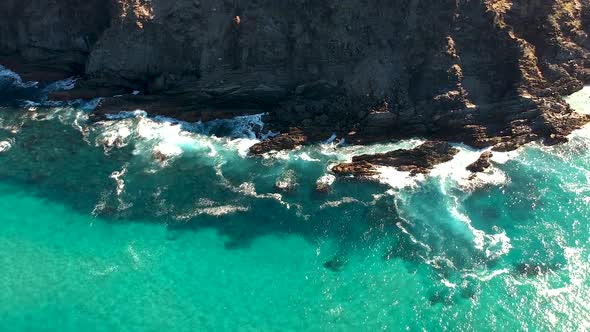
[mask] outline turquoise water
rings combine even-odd
[[[338,147],[328,143],[255,159],[246,155],[247,148],[255,142],[251,129],[261,122],[259,116],[202,124],[175,124],[171,119],[148,119],[139,112],[97,124],[89,123],[84,103],[71,106],[12,102],[0,110],[0,331],[158,331],[163,330],[326,331],[422,331],[540,331],[547,330],[582,331],[590,329],[590,128],[575,132],[570,143],[550,148],[533,144],[514,153],[496,154],[493,170],[472,180],[463,169],[481,153],[462,146],[457,159],[438,167],[429,178],[415,178],[385,168],[373,183],[338,178],[329,194],[314,193],[314,185],[332,163],[349,159],[355,154],[415,146],[420,139],[367,147]],[[571,104],[582,111],[590,111],[590,89],[571,96]],[[292,193],[279,193],[274,187],[277,179],[288,177],[298,186]]]

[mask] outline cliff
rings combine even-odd
[[[500,150],[512,149],[526,142],[543,138],[550,144],[563,141],[566,135],[589,120],[585,117],[574,113],[559,96],[579,90],[590,78],[590,2],[582,0],[301,0],[276,1],[206,0],[4,0],[0,5],[0,37],[1,63],[14,69],[25,77],[42,81],[70,75],[81,76],[77,89],[51,96],[60,99],[128,94],[119,98],[105,98],[96,111],[97,115],[136,108],[189,120],[209,119],[256,112],[269,112],[268,124],[279,131],[298,126],[312,140],[326,138],[335,132],[349,141],[368,142],[416,135],[463,142],[479,147],[492,146]],[[130,95],[137,89],[144,95]]]

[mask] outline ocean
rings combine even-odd
[[[329,165],[351,159],[354,155],[414,147],[425,141],[419,138],[367,146],[347,146],[328,141],[296,150],[251,157],[247,149],[258,141],[253,129],[262,125],[262,114],[204,123],[184,123],[169,118],[149,117],[142,111],[126,113],[95,124],[87,118],[96,101],[80,101],[66,104],[46,101],[48,90],[73,86],[72,80],[41,88],[0,67],[0,200],[0,331],[528,331],[590,331],[590,126],[572,133],[569,143],[551,147],[533,144],[509,153],[494,153],[492,169],[473,178],[465,168],[483,152],[456,143],[461,152],[451,161],[437,166],[429,176],[416,176],[383,167],[371,182],[330,176]],[[576,111],[590,113],[590,86],[567,98]],[[314,191],[317,180],[333,183],[329,194]],[[291,191],[276,190],[277,181],[288,183]]]

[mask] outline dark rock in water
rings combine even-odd
[[[488,151],[487,151],[483,153],[482,153],[478,160],[475,162],[467,166],[466,169],[472,172],[473,173],[477,173],[482,172],[491,167],[491,158],[493,157],[493,153]]]
[[[452,295],[447,291],[438,291],[433,294],[429,296],[429,301],[431,306],[434,306],[440,304],[444,306],[450,306],[454,304],[454,301]]]
[[[291,128],[289,132],[278,135],[260,143],[256,144],[250,148],[250,153],[256,155],[260,155],[269,152],[274,151],[291,150],[301,146],[305,143],[307,139],[302,130],[298,128]]]
[[[285,132],[292,127],[301,128],[311,140],[321,140],[322,135],[335,132],[355,144],[420,136],[438,140],[463,142],[477,148],[492,147],[497,151],[512,150],[536,139],[553,145],[565,141],[570,133],[590,121],[590,116],[575,113],[560,97],[578,90],[590,81],[590,1],[551,0],[541,1],[519,0],[493,1],[370,0],[286,1],[263,0],[246,4],[239,1],[193,0],[90,0],[86,1],[2,0],[0,4],[0,63],[21,74],[23,79],[46,82],[76,75],[89,82],[83,90],[53,93],[52,98],[59,100],[108,95],[109,90],[142,91],[149,97],[107,99],[99,108],[96,118],[122,110],[145,109],[150,115],[162,115],[193,121],[248,114],[249,110],[269,112],[268,122],[276,130]],[[304,143],[287,141],[260,147],[258,154],[273,148],[290,148]]]
[[[334,256],[333,258],[323,264],[325,268],[334,272],[338,272],[342,270],[347,263],[347,260],[339,256]]]
[[[514,266],[514,271],[515,273],[522,276],[527,277],[541,276],[551,271],[558,270],[562,268],[561,264],[531,263],[520,263]]]
[[[332,168],[335,173],[341,175],[368,176],[377,174],[376,166],[387,166],[394,167],[400,171],[410,172],[412,174],[426,174],[436,165],[450,160],[460,151],[446,142],[440,141],[428,141],[413,149],[409,150],[402,149],[380,154],[368,155],[362,155],[353,157],[352,163],[339,164]]]

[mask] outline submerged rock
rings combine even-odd
[[[348,262],[348,261],[340,256],[334,256],[333,258],[328,261],[325,262],[324,265],[325,268],[333,272],[337,272],[341,271]]]
[[[395,167],[398,171],[409,172],[413,175],[429,173],[432,168],[437,165],[451,160],[459,151],[447,142],[439,141],[428,141],[411,150],[401,149],[385,153],[369,155],[362,155],[353,157],[352,162],[340,164],[332,168],[332,171],[339,175],[370,176],[378,174],[377,170],[377,166],[384,166]]]
[[[296,175],[294,171],[290,170],[280,176],[276,181],[274,186],[275,190],[284,193],[292,193],[297,189],[298,185],[296,179]]]

